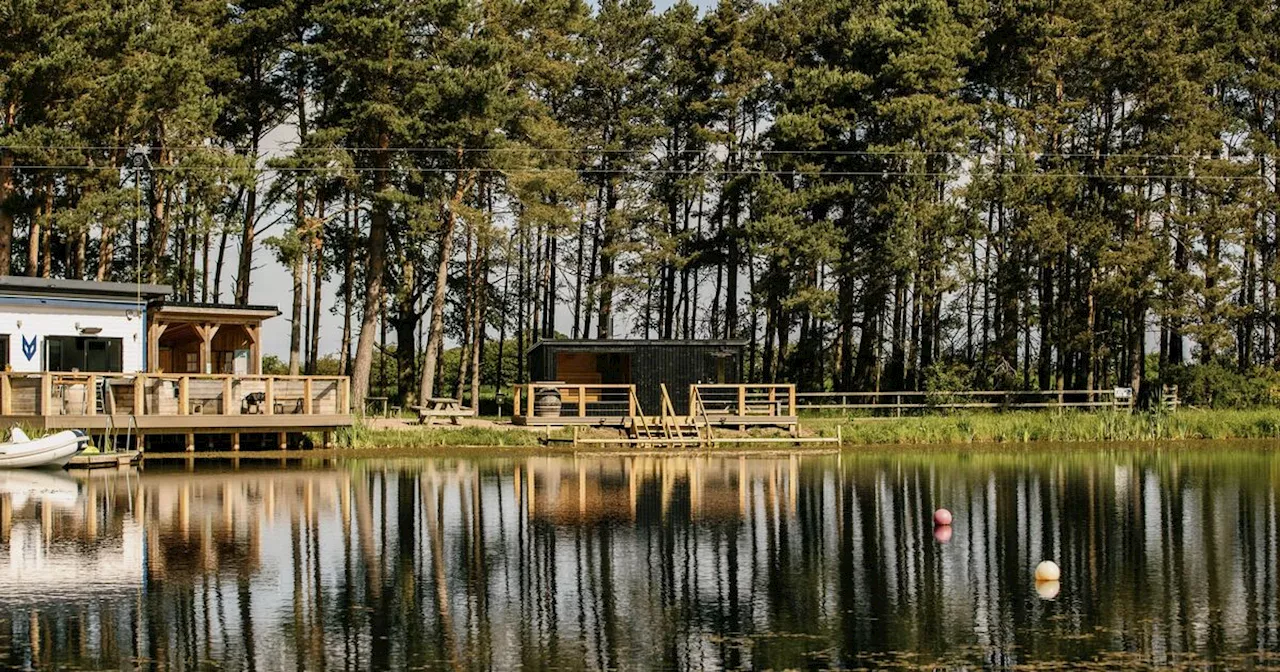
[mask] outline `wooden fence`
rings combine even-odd
[[[139,418],[159,416],[320,415],[345,415],[349,413],[350,385],[348,378],[337,376],[300,376],[122,373],[22,373],[0,372],[0,416],[16,418],[65,416],[132,415]]]
[[[869,415],[900,415],[933,410],[989,409],[1004,410],[1029,409],[1110,409],[1130,411],[1133,406],[1133,396],[1122,389],[1100,389],[1096,390],[1006,391],[966,391],[944,392],[910,391],[828,392],[796,392],[797,409],[810,411],[831,409],[865,413]],[[1177,404],[1175,391],[1173,405]]]

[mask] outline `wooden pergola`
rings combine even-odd
[[[247,370],[242,373],[252,375],[261,373],[261,321],[280,315],[277,308],[266,306],[240,306],[236,305],[157,302],[148,308],[147,351],[147,372],[184,373],[236,373],[227,369],[226,355],[239,351],[248,350]]]

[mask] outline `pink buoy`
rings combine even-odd
[[[941,544],[945,544],[949,542],[953,533],[952,527],[949,525],[939,525],[934,528],[933,534],[935,541]]]
[[[933,515],[933,521],[935,525],[942,526],[949,526],[953,520],[953,515],[947,508],[938,508]]]

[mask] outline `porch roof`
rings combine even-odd
[[[273,306],[157,301],[150,304],[150,312],[154,317],[169,321],[218,322],[224,323],[229,322],[242,323],[246,321],[260,321],[281,315],[279,309]]]

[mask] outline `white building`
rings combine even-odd
[[[168,285],[140,284],[0,276],[0,368],[16,372],[142,372],[256,374],[261,372],[260,322],[280,314],[274,306],[244,306],[173,302],[165,299],[173,292]]]
[[[0,364],[7,370],[19,372],[59,371],[140,372],[147,370],[147,303],[171,294],[171,287],[159,285],[0,276]]]

